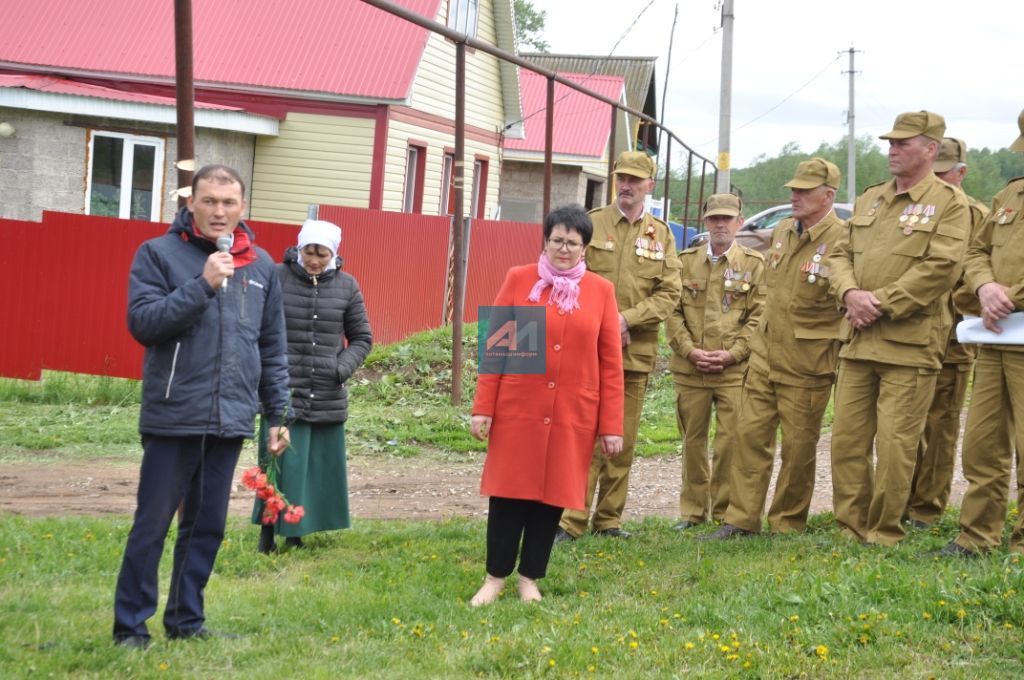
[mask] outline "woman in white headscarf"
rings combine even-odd
[[[340,269],[341,228],[326,221],[307,220],[300,230],[297,247],[289,248],[278,270],[282,285],[287,331],[291,397],[289,414],[291,446],[277,461],[280,468],[278,487],[290,503],[304,507],[304,514],[298,523],[285,523],[282,519],[262,527],[258,549],[263,554],[276,551],[275,534],[285,535],[287,547],[302,547],[302,537],[314,532],[350,527],[344,429],[347,413],[347,380],[366,358],[372,346],[372,336],[364,301],[356,279]],[[253,522],[262,524],[263,504],[258,498],[253,511]],[[265,437],[261,437],[260,460],[266,462]]]

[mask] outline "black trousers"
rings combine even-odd
[[[539,579],[545,576],[562,509],[536,501],[495,497],[489,499],[489,512],[487,530],[487,571],[490,575],[503,578],[509,576],[514,569],[517,555],[519,556],[519,574],[531,579]]]
[[[143,454],[134,521],[127,542],[115,592],[114,639],[132,636],[149,637],[146,621],[156,612],[158,593],[158,567],[169,528],[179,504],[184,500],[184,512],[178,527],[168,599],[164,614],[164,626],[169,635],[180,635],[199,630],[205,622],[203,594],[223,538],[234,471],[243,442],[242,438],[222,439],[211,435],[205,438],[205,453],[200,436],[170,437],[143,434]]]

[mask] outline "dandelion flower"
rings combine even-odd
[[[789,621],[794,623],[798,622],[800,618],[799,615],[794,614],[789,617]]]

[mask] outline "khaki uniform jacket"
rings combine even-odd
[[[831,210],[819,223],[797,234],[795,219],[786,218],[774,228],[765,257],[765,308],[750,341],[752,356],[749,364],[768,374],[769,381],[800,387],[825,387],[834,381],[838,360],[840,327],[843,317],[830,290],[830,272],[827,261],[846,224]]]
[[[629,328],[631,343],[623,348],[623,368],[627,371],[650,373],[654,368],[657,349],[659,325],[679,302],[679,260],[673,236],[667,224],[645,212],[638,221],[631,224],[614,203],[589,212],[594,228],[592,239],[586,250],[585,258],[588,269],[611,282],[615,289],[619,313],[623,315]],[[646,241],[645,254],[637,255],[638,242]]]
[[[856,201],[854,212],[828,263],[833,275],[831,289],[840,305],[846,292],[855,289],[870,291],[881,301],[882,316],[866,329],[856,330],[844,318],[841,328],[841,338],[845,343],[839,353],[842,358],[940,370],[952,323],[946,298],[960,277],[970,218],[965,194],[930,173],[908,191],[897,194],[894,179],[867,188]],[[908,219],[900,221],[906,210]]]
[[[680,300],[666,321],[666,334],[673,351],[669,366],[677,382],[699,386],[719,386],[741,384],[750,352],[748,339],[759,321],[764,302],[763,282],[765,258],[758,252],[734,242],[728,251],[713,265],[706,245],[686,249],[680,253],[682,291]],[[737,362],[717,374],[700,373],[687,357],[693,349],[728,350]]]
[[[968,249],[965,261],[965,276],[969,289],[975,293],[983,285],[990,282],[997,282],[1009,287],[1007,294],[1017,310],[1024,310],[1024,214],[1024,177],[1012,179],[993,199],[992,209],[976,232]],[[1024,345],[994,345],[993,348],[1004,351],[1024,352]]]
[[[962,312],[966,312],[976,316],[980,314],[980,305],[972,289],[965,285],[965,281],[962,277],[954,289],[951,299],[951,312],[953,316],[953,325],[945,355],[942,360],[943,365],[957,364],[961,366],[961,370],[969,370],[969,365],[974,362],[977,352],[977,346],[972,344],[962,345],[957,341],[955,329],[956,324],[963,320]],[[964,194],[968,201],[971,219],[971,233],[972,237],[980,227],[988,213],[988,207],[971,196]],[[960,309],[961,302],[966,294],[968,309]]]

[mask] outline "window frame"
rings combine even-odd
[[[477,37],[480,4],[478,0],[449,0],[447,12],[446,25],[450,28],[471,38]],[[472,20],[472,26],[468,25]]]
[[[476,155],[474,161],[474,169],[471,200],[470,215],[477,219],[484,219],[485,215],[486,202],[487,182],[489,170],[489,158],[481,155]]]
[[[406,165],[403,184],[402,212],[422,214],[423,210],[423,203],[427,149],[427,143],[409,140],[407,144],[406,159]],[[411,155],[415,153],[415,158]]]
[[[132,199],[132,191],[134,179],[134,151],[137,146],[148,146],[154,148],[152,188],[148,221],[155,222],[161,221],[164,186],[164,167],[166,148],[166,140],[160,137],[95,129],[90,129],[87,148],[86,171],[86,187],[84,205],[84,214],[91,215],[95,153],[94,144],[97,137],[122,139],[122,151],[120,195],[117,217],[121,219],[140,219],[131,217]]]

